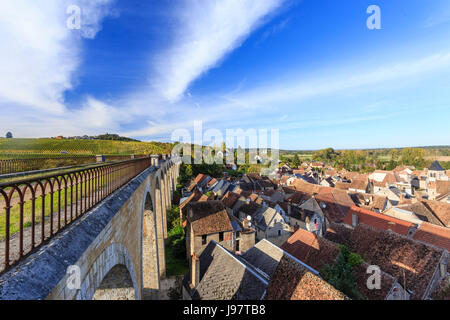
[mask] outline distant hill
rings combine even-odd
[[[149,142],[127,141],[103,140],[97,140],[47,139],[16,139],[18,138],[8,139],[2,138],[0,141],[0,156],[25,154],[48,154],[48,155],[65,153],[66,152],[70,155],[93,155],[102,154],[106,155],[137,154],[155,154],[170,153],[172,148],[172,143]]]
[[[141,142],[138,140],[126,137],[123,137],[116,134],[110,134],[106,133],[106,134],[99,135],[92,138],[99,140],[104,140],[123,141],[128,141]]]

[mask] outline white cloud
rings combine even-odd
[[[38,1],[22,0],[0,1],[0,61],[1,65],[0,80],[0,107],[15,105],[20,105],[58,114],[63,113],[65,109],[63,97],[64,91],[72,88],[74,73],[81,62],[81,37],[93,38],[100,29],[100,22],[108,12],[106,8],[113,0],[42,0]],[[69,5],[78,5],[82,10],[81,30],[68,30],[66,23],[68,16],[66,10]]]
[[[266,17],[283,4],[285,0],[206,0],[202,1],[185,1],[184,5],[177,10],[178,25],[173,46],[159,56],[155,61],[156,69],[158,76],[155,80],[154,85],[164,97],[171,101],[177,101],[192,82],[211,68],[215,66],[229,53],[241,44],[246,37],[256,28],[261,25]]]

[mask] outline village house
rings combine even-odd
[[[198,257],[212,239],[228,249],[234,251],[235,249],[234,230],[227,212],[221,201],[209,201],[205,202],[192,202],[185,206],[183,211],[186,217],[186,253],[189,260],[195,253]]]
[[[244,264],[240,258],[227,250],[226,248],[214,241],[211,240],[200,255],[193,255],[189,273],[184,278],[182,284],[183,300],[262,300],[268,285],[268,279],[256,269],[247,264]]]
[[[449,180],[447,175],[446,175],[445,171],[437,160],[432,163],[432,165],[428,168],[428,172],[427,174],[429,181],[434,182],[440,180],[447,181]]]
[[[259,241],[263,239],[266,239],[275,244],[280,245],[292,234],[290,226],[286,220],[287,218],[272,208],[263,206],[256,216],[253,220],[253,225],[256,230],[256,240]]]
[[[370,194],[356,193],[349,193],[349,195],[355,204],[359,207],[367,209],[376,212],[383,212],[391,207],[391,204],[386,196],[382,196]]]

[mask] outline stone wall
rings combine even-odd
[[[25,259],[12,269],[0,277],[0,299],[92,299],[107,274],[116,266],[121,265],[127,269],[130,276],[135,298],[142,299],[146,289],[155,290],[159,288],[159,277],[165,275],[164,236],[166,207],[163,203],[168,204],[165,191],[169,191],[169,179],[177,179],[179,166],[169,161],[162,162],[159,167],[150,167],[123,187],[107,198],[54,237],[50,242]],[[81,288],[72,290],[66,285],[74,276],[65,272],[72,266],[78,266]],[[161,175],[164,170],[166,175]]]

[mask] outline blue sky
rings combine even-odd
[[[148,0],[41,0],[39,6],[30,0],[4,1],[0,4],[0,67],[0,126],[3,131],[12,131],[16,137],[64,136],[112,132],[145,140],[169,141],[175,129],[193,131],[193,121],[203,121],[203,130],[216,129],[224,133],[226,129],[278,129],[281,149],[360,148],[442,145],[450,145],[450,3],[446,0],[337,1],[333,0]],[[79,5],[82,13],[80,30],[68,30],[66,9],[69,4]],[[369,5],[378,5],[381,10],[381,30],[369,30],[366,25]]]

